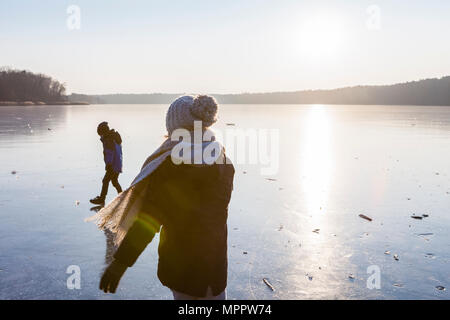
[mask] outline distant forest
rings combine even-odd
[[[450,106],[450,76],[441,78],[429,79],[391,85],[369,86],[359,86],[328,90],[309,90],[289,92],[255,93],[227,94],[212,94],[221,104],[333,104],[356,105],[423,105]],[[24,70],[18,70],[7,68],[0,68],[0,105],[20,104],[24,102],[32,104],[167,104],[183,93],[167,94],[163,93],[141,94],[122,94],[88,95],[74,93],[68,96],[65,95],[66,90],[65,85],[44,74],[37,74]]]
[[[24,70],[16,70],[8,68],[0,68],[0,101],[22,102],[26,101],[35,102],[43,102],[43,103],[64,101],[67,100],[65,85],[44,74],[37,74]]]
[[[450,76],[437,79],[429,79],[398,84],[391,85],[371,86],[361,86],[349,87],[331,90],[313,90],[289,92],[257,93],[227,94],[213,94],[219,103],[226,104],[332,104],[375,105],[423,105],[450,106]],[[90,103],[109,104],[167,104],[182,94],[170,94],[154,93],[152,94],[123,94],[89,95],[72,94],[69,98],[70,101],[86,101]]]

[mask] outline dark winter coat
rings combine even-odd
[[[228,207],[233,186],[234,168],[232,164],[194,165],[181,164],[177,165],[173,164],[169,156],[148,178],[150,183],[144,200],[143,212],[131,227],[115,254],[115,259],[128,266],[132,266],[156,233],[161,229],[159,248],[158,276],[163,285],[179,292],[199,297],[205,296],[208,287],[211,287],[213,295],[218,295],[226,288],[227,280],[227,225]]]

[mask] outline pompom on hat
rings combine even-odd
[[[178,98],[170,105],[166,115],[166,127],[169,134],[173,132],[175,129],[182,128],[190,130],[194,128],[194,121],[202,121],[202,126],[205,128],[209,127],[217,121],[218,104],[214,98],[206,95],[197,95],[199,96],[186,95]]]

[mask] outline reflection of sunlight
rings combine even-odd
[[[310,111],[306,123],[306,128],[304,133],[305,154],[302,171],[305,177],[302,183],[304,190],[306,204],[308,211],[308,215],[313,216],[313,223],[319,223],[321,217],[327,208],[330,180],[332,157],[332,153],[330,147],[330,123],[329,116],[326,109],[320,105],[314,105]]]
[[[340,249],[341,247],[340,238],[334,236],[332,232],[334,231],[333,220],[329,213],[333,206],[329,198],[331,191],[334,162],[334,156],[331,139],[332,129],[332,120],[329,110],[324,105],[314,105],[309,107],[303,122],[301,147],[302,153],[300,168],[300,183],[302,190],[301,207],[307,214],[299,217],[303,232],[301,238],[303,251],[292,257],[292,265],[286,280],[292,283],[298,296],[317,298],[330,297],[337,298],[342,297],[345,287],[342,283],[340,274],[346,261],[341,255]]]

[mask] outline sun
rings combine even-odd
[[[298,42],[300,51],[311,57],[332,57],[337,55],[342,51],[345,33],[344,32],[343,21],[337,17],[330,15],[320,15],[318,16],[310,17],[304,20],[300,24],[300,29]]]

